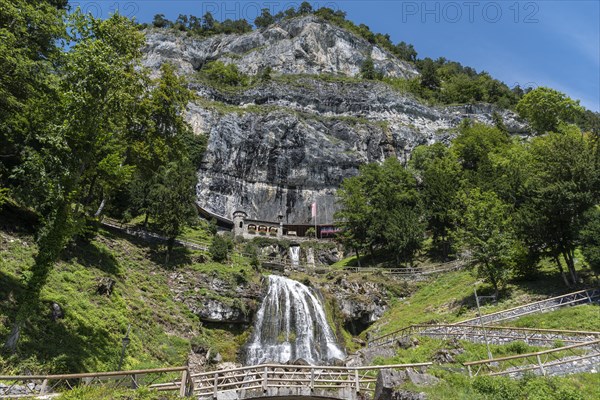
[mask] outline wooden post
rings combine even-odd
[[[473,377],[472,372],[471,366],[469,364],[467,367],[470,379],[471,378]]]
[[[194,395],[195,386],[194,381],[189,370],[187,370],[188,388],[188,396],[190,396],[190,397]]]
[[[488,359],[493,359],[487,335],[483,321],[482,316],[480,309],[480,307],[479,298],[477,294],[476,287],[474,287],[474,293],[478,312],[479,320],[483,333],[486,346],[488,355]]]
[[[315,377],[314,368],[311,368],[310,386],[311,393],[313,392],[314,388],[314,383]]]
[[[48,379],[44,379],[42,383],[40,391],[40,395],[45,395],[47,392]]]
[[[180,389],[179,396],[182,397],[186,397],[187,393],[185,392],[187,392],[186,388],[188,379],[188,371],[186,370],[185,369],[182,373],[182,377],[180,385]]]
[[[355,387],[356,393],[359,393],[360,391],[360,387],[359,374],[357,369],[356,368],[354,372],[355,374]]]
[[[541,361],[541,358],[539,354],[536,355],[538,365],[543,376],[545,376],[546,375],[545,370]]]
[[[262,384],[264,393],[265,392],[267,392],[268,388],[268,367],[265,366],[264,368],[263,375],[263,382]]]
[[[213,395],[213,399],[217,399],[218,389],[218,372],[215,372],[214,379]]]

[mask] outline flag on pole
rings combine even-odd
[[[312,218],[316,218],[317,212],[317,206],[316,202],[313,202],[312,205],[311,209],[312,213]]]

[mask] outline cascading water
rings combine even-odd
[[[269,279],[269,286],[268,291],[257,314],[253,333],[246,350],[246,365],[254,365],[269,362],[284,363],[301,359],[311,364],[319,364],[326,363],[335,359],[345,359],[345,354],[340,348],[332,331],[327,322],[324,310],[317,296],[306,286],[296,281],[279,276],[271,275]]]
[[[299,266],[300,246],[290,246],[289,251],[291,262],[293,266]]]

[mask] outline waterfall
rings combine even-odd
[[[289,251],[291,262],[293,266],[299,266],[300,246],[290,246]]]
[[[246,349],[246,365],[254,365],[268,362],[283,363],[303,359],[312,365],[327,363],[334,359],[345,359],[345,354],[340,348],[332,331],[327,322],[323,307],[319,299],[312,290],[299,282],[279,276],[270,275],[268,291],[257,314],[253,332]]]

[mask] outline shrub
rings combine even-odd
[[[215,235],[213,242],[210,247],[209,251],[212,259],[217,262],[222,262],[226,260],[228,256],[229,251],[232,245],[228,239],[220,235]]]
[[[236,65],[232,64],[227,64],[227,65],[220,61],[213,61],[206,64],[202,70],[202,74],[206,76],[210,81],[217,83],[230,86],[242,86],[248,83],[246,76],[239,71]]]
[[[514,353],[519,354],[525,354],[529,352],[529,350],[528,346],[525,342],[519,341],[515,341],[507,345],[507,350]]]

